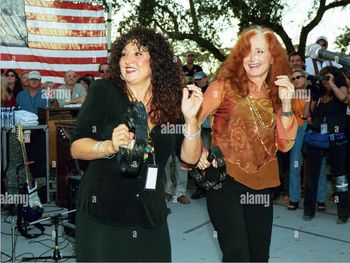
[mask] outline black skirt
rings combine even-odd
[[[167,222],[155,229],[150,229],[139,226],[115,226],[103,224],[97,221],[92,219],[85,214],[78,212],[76,220],[76,242],[77,262],[86,261],[105,262],[109,261],[120,262],[135,261],[144,262],[148,261],[159,262],[171,262],[171,249],[169,232]]]

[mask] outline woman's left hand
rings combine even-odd
[[[182,104],[181,109],[182,107],[182,112],[185,118],[185,120],[190,120],[196,117],[203,100],[203,94],[201,88],[198,87],[194,85],[187,85],[187,86],[183,91]],[[190,91],[192,91],[191,95]]]
[[[279,88],[278,93],[279,91],[279,97],[283,105],[284,104],[289,104],[294,95],[295,89],[294,90],[294,85],[290,82],[289,77],[286,75],[279,75],[281,76],[277,76],[277,81],[276,79],[275,83]]]

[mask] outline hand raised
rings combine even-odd
[[[183,89],[182,106],[182,112],[185,118],[185,119],[189,120],[195,118],[198,112],[203,100],[203,94],[201,88],[198,87],[194,85],[187,85],[187,87]]]

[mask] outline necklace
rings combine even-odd
[[[253,99],[249,96],[247,96],[248,106],[250,110],[252,117],[254,125],[254,128],[259,139],[259,140],[263,147],[266,153],[271,156],[272,154],[273,153],[269,152],[266,146],[259,133],[259,129],[257,123],[256,118],[259,120],[260,126],[267,130],[268,129],[272,129],[275,127],[276,121],[275,123],[276,118],[274,114],[272,117],[272,119],[270,125],[265,125],[259,113],[256,108],[256,106],[253,101]],[[275,151],[274,155],[277,151],[277,148],[275,143]]]
[[[147,132],[146,145],[144,149],[144,154],[143,158],[145,162],[149,157],[150,154],[152,154],[153,159],[153,163],[156,164],[155,161],[155,157],[153,141],[151,135],[151,131],[152,133],[153,127],[151,130],[148,126],[147,128]]]
[[[255,104],[254,99],[249,95],[247,96],[248,106],[253,115],[254,121],[256,116],[260,124],[260,126],[267,130],[274,129],[276,122],[276,117],[273,113],[271,120],[269,124],[265,124],[261,116],[261,115],[258,110],[256,105]]]

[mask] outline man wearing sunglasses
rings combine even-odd
[[[82,104],[84,101],[87,94],[85,89],[83,85],[79,83],[76,83],[77,77],[76,73],[74,71],[70,70],[65,73],[65,74],[64,78],[65,84],[61,85],[56,91],[55,97],[57,100],[59,107],[64,107],[65,105],[72,104]]]
[[[105,79],[106,80],[110,79],[111,75],[110,77],[110,67],[108,63],[102,63],[99,65],[99,69],[98,69],[101,79]]]

